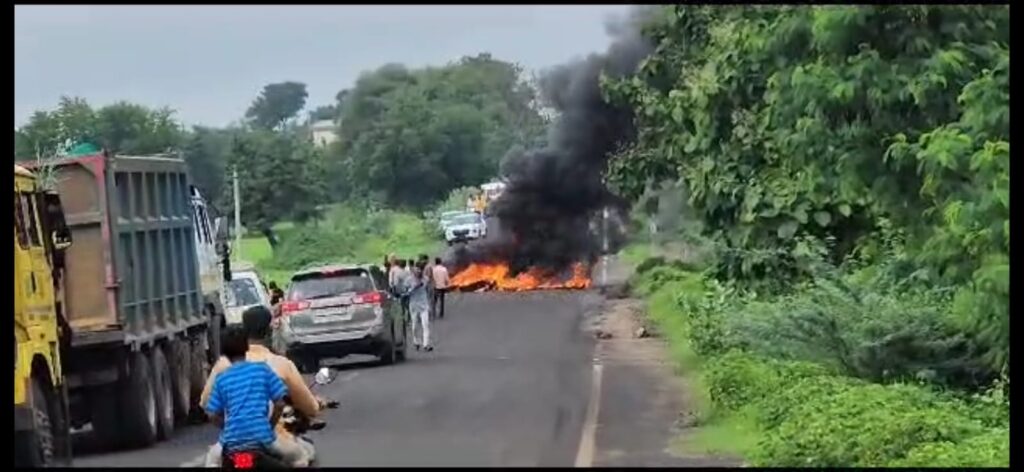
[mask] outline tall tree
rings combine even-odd
[[[308,94],[304,83],[286,81],[286,82],[267,84],[248,109],[246,115],[252,125],[262,129],[277,129],[293,118],[304,108]]]
[[[322,202],[323,174],[316,167],[318,163],[317,152],[305,137],[300,134],[255,130],[236,135],[233,141],[227,165],[238,172],[241,201],[242,223],[248,228],[259,232],[266,236],[272,247],[277,247],[278,240],[273,230],[274,223],[286,220],[308,220],[316,216],[316,206]]]
[[[534,89],[524,80],[519,66],[481,54],[442,67],[411,70],[399,65],[388,65],[360,77],[354,88],[338,92],[341,142],[332,148],[328,161],[333,193],[338,195],[374,193],[378,200],[400,206],[426,207],[445,196],[452,188],[478,184],[497,175],[499,160],[514,146],[533,147],[544,133],[545,123],[536,110]]]

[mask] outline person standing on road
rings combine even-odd
[[[423,268],[423,275],[426,281],[426,288],[428,300],[428,311],[431,320],[436,320],[436,313],[432,302],[434,294],[434,290],[432,266],[430,258],[427,254],[420,254],[418,258],[418,265]]]
[[[398,278],[399,268],[397,257],[393,253],[388,255],[387,259],[389,263],[388,266],[388,285],[393,295],[397,296],[398,294],[396,287]]]
[[[395,275],[395,290],[401,305],[403,316],[408,320],[410,315],[409,306],[409,298],[413,285],[411,269],[412,267],[411,261],[400,259],[397,263],[398,268]]]
[[[275,281],[270,281],[268,285],[268,290],[270,293],[270,300],[271,306],[276,305],[283,299],[284,295],[283,291],[279,288]]]
[[[428,278],[424,272],[425,264],[418,263],[411,269],[411,289],[409,292],[409,309],[412,317],[413,325],[412,331],[414,347],[418,350],[422,347],[424,350],[429,352],[433,350],[430,337],[429,299],[427,293]],[[417,326],[421,334],[417,335]]]
[[[441,258],[437,257],[431,269],[432,273],[432,279],[434,287],[434,292],[432,300],[432,304],[439,319],[444,317],[445,309],[445,295],[448,289],[450,282],[449,274],[447,268],[444,266]]]

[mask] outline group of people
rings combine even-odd
[[[384,267],[388,276],[389,289],[394,296],[399,299],[405,319],[411,319],[413,343],[415,350],[433,351],[434,341],[431,337],[430,325],[432,320],[443,318],[445,313],[445,296],[450,284],[449,274],[440,257],[434,259],[433,264],[428,255],[422,254],[415,260],[398,259],[393,253],[385,258]]]

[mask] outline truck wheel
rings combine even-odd
[[[191,354],[189,345],[187,340],[174,340],[169,346],[167,353],[171,364],[174,410],[176,418],[186,418],[190,410],[191,390]]]
[[[208,345],[209,349],[208,358],[210,365],[214,365],[221,355],[221,336],[222,326],[224,319],[215,313],[212,308],[207,308],[206,312],[210,321],[208,327]]]
[[[159,439],[166,439],[172,437],[175,419],[174,412],[174,392],[171,371],[162,347],[156,346],[150,353],[153,376],[153,385],[157,415],[158,435]]]
[[[189,361],[191,399],[190,406],[198,405],[200,401],[202,392],[206,383],[208,372],[207,353],[201,340],[195,340],[189,344],[190,362]]]
[[[122,441],[125,445],[132,447],[146,447],[151,445],[157,440],[158,426],[158,417],[153,375],[153,370],[146,355],[141,352],[135,352],[130,355],[129,362],[129,376],[123,381],[124,407],[120,413],[123,420]]]
[[[89,405],[91,410],[90,419],[93,432],[102,448],[112,448],[118,445],[121,433],[119,391],[117,387],[108,385],[92,388],[89,394]]]
[[[51,422],[50,408],[51,402],[41,381],[37,378],[33,378],[31,383],[32,391],[32,406],[34,423],[33,430],[33,441],[29,467],[48,467],[54,465],[54,434]]]

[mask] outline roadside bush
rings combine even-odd
[[[1009,468],[1010,448],[1009,427],[992,429],[984,433],[970,437],[958,443],[946,441],[923,444],[912,449],[905,457],[892,462],[890,467],[926,467],[930,468],[939,467],[994,467]]]
[[[937,291],[922,291],[907,283],[893,285],[885,281],[888,272],[874,268],[867,268],[844,277],[821,277],[788,294],[774,300],[756,301],[731,308],[724,324],[711,334],[730,333],[735,345],[772,357],[812,360],[826,363],[845,374],[877,382],[924,381],[945,386],[973,389],[989,384],[995,376],[983,359],[984,350],[948,322],[949,299]]]
[[[748,405],[756,405],[760,408],[760,402],[775,404],[775,396],[789,386],[806,379],[816,378],[828,375],[829,371],[820,365],[804,362],[782,361],[755,356],[739,350],[733,350],[711,360],[705,365],[704,380],[708,388],[710,396],[716,407],[722,411],[736,411]]]
[[[704,281],[706,289],[701,295],[694,292],[683,294],[677,298],[677,303],[687,319],[689,330],[688,334],[694,351],[703,356],[713,356],[744,346],[738,340],[732,328],[731,316],[751,299],[750,295],[730,286],[725,285],[713,279]]]
[[[635,274],[644,274],[648,272],[653,269],[666,265],[666,261],[664,257],[658,256],[647,258],[640,263],[635,269]]]
[[[770,364],[762,359],[756,358],[740,351],[731,351],[719,357],[711,360],[705,365],[704,380],[716,410],[730,412],[762,400],[767,392],[775,388],[779,377]]]
[[[352,256],[352,247],[348,243],[349,239],[339,234],[321,229],[307,226],[297,228],[284,237],[266,266],[271,269],[290,270],[296,270],[311,264],[334,262]]]
[[[925,388],[906,385],[888,385],[869,384],[849,387],[834,394],[815,397],[796,407],[781,423],[778,428],[767,431],[753,460],[759,466],[816,467],[876,467],[885,466],[905,456],[915,448],[924,444],[947,441],[956,442],[982,432],[984,428],[978,423],[963,415],[959,406]]]
[[[834,395],[854,386],[863,385],[864,382],[853,378],[828,375],[809,375],[790,382],[784,382],[780,391],[763,401],[757,412],[757,420],[764,429],[769,430],[777,427],[784,421],[790,417],[795,409],[817,398]]]
[[[677,264],[661,265],[652,265],[647,270],[635,273],[629,281],[629,285],[632,292],[641,296],[648,296],[670,284],[681,284],[674,288],[679,293],[701,293],[704,288],[702,275],[688,270],[682,266]]]

